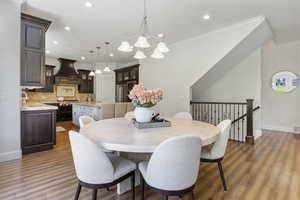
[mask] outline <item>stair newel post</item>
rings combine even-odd
[[[246,143],[251,144],[253,145],[254,143],[253,125],[253,105],[254,99],[246,99],[247,103],[247,130]]]

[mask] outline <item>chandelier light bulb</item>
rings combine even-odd
[[[130,52],[134,49],[133,48],[129,43],[130,42],[124,41],[122,42],[121,43],[121,44],[118,48],[119,51],[126,52]]]
[[[157,46],[157,49],[162,53],[166,53],[170,51],[170,50],[164,42],[159,42]]]
[[[140,48],[149,48],[151,46],[148,41],[146,37],[144,36],[140,36],[137,41],[134,45],[135,47]]]
[[[143,51],[139,50],[137,50],[136,54],[134,56],[135,59],[142,59],[146,58],[146,56]]]
[[[154,50],[152,55],[151,56],[152,58],[157,59],[163,59],[165,57],[163,53],[157,48],[154,49],[156,50]]]

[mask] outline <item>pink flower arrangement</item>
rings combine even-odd
[[[154,106],[159,102],[162,100],[163,92],[161,89],[147,90],[145,89],[143,84],[136,84],[130,92],[130,94],[128,95],[135,107],[150,107]]]

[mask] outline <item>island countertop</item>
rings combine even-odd
[[[49,110],[56,110],[59,108],[56,106],[48,105],[41,103],[26,103],[28,104],[23,104],[21,108],[21,111],[34,111]]]

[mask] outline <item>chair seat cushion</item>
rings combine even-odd
[[[133,162],[129,160],[122,157],[117,156],[112,154],[107,154],[107,155],[111,162],[114,168],[114,180],[115,180],[135,170],[136,168],[136,164]]]

